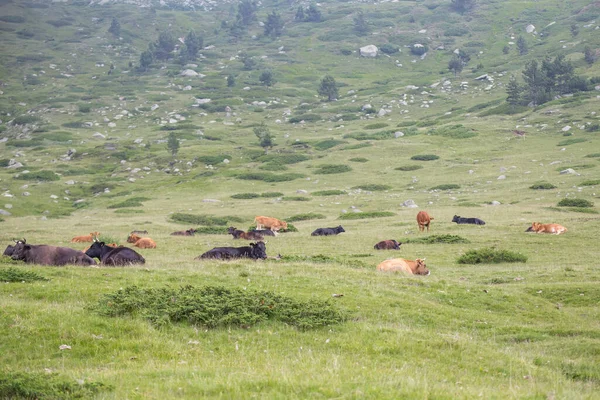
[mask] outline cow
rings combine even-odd
[[[454,216],[451,222],[455,222],[458,224],[470,224],[481,225],[485,225],[485,223],[483,220],[476,218],[466,218],[455,215]]]
[[[72,243],[85,242],[92,242],[101,234],[98,232],[93,232],[88,235],[78,236],[72,238],[71,241]]]
[[[261,241],[264,239],[263,235],[254,231],[245,232],[241,230],[239,230],[234,227],[229,227],[228,229],[228,233],[232,234],[234,239],[240,239],[252,240]]]
[[[87,255],[92,258],[97,258],[100,260],[101,264],[113,266],[121,266],[133,264],[144,264],[145,260],[141,255],[132,249],[124,246],[114,247],[107,245],[103,242],[95,241],[85,253]]]
[[[147,230],[134,230],[130,232],[130,234],[145,235],[149,234]]]
[[[114,248],[121,246],[116,243],[109,243],[104,245]],[[90,248],[92,246],[89,246],[82,250],[82,252],[86,253]],[[99,240],[95,240],[94,243],[98,241]]]
[[[196,231],[195,230],[194,228],[190,228],[190,229],[183,231],[177,231],[170,234],[170,235],[177,236],[194,236]]]
[[[344,228],[340,225],[338,227],[332,228],[319,228],[312,232],[310,236],[323,236],[336,235],[340,233],[345,232]]]
[[[14,260],[20,260],[30,264],[36,264],[56,266],[60,266],[69,264],[78,265],[96,265],[95,260],[80,251],[71,248],[46,245],[35,245],[27,244],[25,239],[16,241],[11,258]]]
[[[426,226],[429,233],[429,228],[431,220],[435,219],[429,215],[426,211],[419,211],[416,218],[418,223],[419,229],[420,231],[424,231]]]
[[[8,245],[3,254],[5,256],[11,256],[14,250],[14,246],[10,245]]]
[[[400,250],[400,245],[403,244],[395,240],[383,240],[385,241],[381,241],[374,245],[374,249],[381,250]]]
[[[156,248],[156,244],[155,241],[150,238],[142,238],[135,234],[132,234],[128,237],[127,242],[129,243],[133,243],[134,246],[141,248]]]
[[[256,216],[254,220],[257,226],[256,229],[259,230],[263,229],[263,227],[269,229],[273,231],[278,231],[282,229],[285,230],[288,228],[287,222],[279,220],[275,218],[263,216]]]
[[[377,267],[377,271],[390,272],[397,271],[415,275],[429,275],[430,273],[425,264],[424,259],[417,259],[413,261],[399,258],[382,261]]]
[[[267,259],[266,248],[264,242],[260,241],[255,243],[250,243],[249,246],[239,247],[218,247],[210,250],[195,258],[196,259],[223,259],[248,258],[256,260],[257,259]]]
[[[274,231],[270,229],[263,229],[259,230],[255,228],[251,229],[247,232],[255,232],[260,234],[264,236],[275,236],[277,235],[277,231]]]
[[[554,234],[558,235],[562,233],[567,232],[567,228],[564,227],[558,224],[554,224],[552,223],[548,224],[544,224],[536,222],[533,222],[531,227],[529,228],[533,231],[537,233],[547,233]]]

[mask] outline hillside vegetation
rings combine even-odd
[[[0,398],[378,398],[600,398],[600,273],[596,253],[600,164],[600,2],[591,0],[511,0],[358,2],[234,1],[4,1],[0,2],[0,244],[6,246],[23,237],[27,242],[85,249],[87,243],[70,243],[72,237],[98,231],[103,242],[124,244],[131,230],[146,230],[158,248],[139,250],[147,264],[124,268],[45,267],[0,257]],[[248,245],[226,233],[229,226],[249,230],[258,214],[289,221],[288,231],[265,239],[269,260],[210,261],[193,259],[213,247]],[[374,267],[387,258],[425,258],[430,276],[377,273]],[[559,223],[569,230],[560,236],[525,232],[532,222]],[[433,218],[429,232],[419,232],[415,218],[418,210],[427,210]],[[336,236],[310,237],[315,228],[341,226],[346,231]],[[388,238],[403,243],[400,250],[375,250],[372,245]],[[451,216],[483,218],[485,226],[455,225]],[[171,231],[195,229],[193,237],[170,236]],[[378,47],[376,58],[360,52],[369,44]]]

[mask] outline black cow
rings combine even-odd
[[[399,242],[395,240],[383,240],[385,241],[381,241],[374,245],[374,249],[383,250],[388,250],[390,249],[399,250],[402,243]]]
[[[10,245],[8,245],[3,254],[5,256],[10,256],[12,255],[14,250],[14,246]]]
[[[259,233],[255,230],[253,231],[245,232],[234,227],[229,227],[228,229],[228,233],[232,234],[234,239],[240,239],[252,240],[261,241],[264,239],[263,235]]]
[[[339,227],[331,228],[319,228],[312,232],[310,236],[323,236],[336,235],[345,231],[341,225],[337,226]]]
[[[470,224],[481,225],[485,225],[485,223],[483,220],[476,218],[465,218],[455,215],[454,216],[451,222],[455,222],[458,224]]]
[[[264,236],[276,236],[276,231],[273,231],[269,229],[263,229],[259,230],[254,228],[249,230],[248,233],[255,232]]]
[[[220,247],[214,248],[195,258],[196,259],[229,259],[240,258],[263,259],[267,258],[265,243],[260,241],[256,243],[252,243],[248,246],[240,247]]]
[[[103,242],[95,241],[85,253],[88,256],[92,258],[98,258],[102,264],[113,266],[121,266],[133,264],[144,264],[145,260],[141,255],[132,249],[124,246],[114,247],[108,246]]]
[[[170,235],[177,236],[194,236],[196,231],[194,230],[196,229],[192,228],[184,231],[177,231],[170,234]]]
[[[25,239],[16,241],[11,258],[15,260],[21,260],[26,263],[46,265],[59,266],[70,264],[77,265],[96,265],[95,261],[87,255],[80,251],[71,248],[46,245],[34,245],[26,244]]]

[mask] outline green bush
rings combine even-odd
[[[142,317],[158,327],[182,323],[208,328],[229,327],[246,328],[269,320],[278,321],[302,330],[313,329],[343,322],[347,319],[346,313],[336,309],[330,301],[312,300],[301,301],[266,291],[255,291],[217,286],[194,287],[188,285],[179,289],[163,288],[140,289],[134,285],[103,296],[96,304],[89,307],[89,309],[103,316],[116,317]]]
[[[395,134],[396,130],[390,130],[386,131],[383,131],[370,134],[363,132],[347,134],[342,137],[349,138],[361,141],[368,140],[387,140],[396,138]]]
[[[365,126],[364,129],[369,130],[380,129],[390,126],[386,123],[379,122],[381,123],[376,123],[370,124]]]
[[[465,238],[461,237],[457,235],[443,234],[445,235],[433,235],[424,237],[416,238],[407,238],[401,241],[403,243],[412,243],[435,244],[446,244],[467,243],[471,242]]]
[[[451,126],[446,126],[430,130],[428,134],[437,136],[441,136],[456,139],[464,139],[474,137],[478,134],[472,129],[459,124]]]
[[[318,150],[327,150],[336,146],[347,143],[346,141],[337,140],[333,139],[330,139],[326,140],[320,141],[314,144],[313,147]]]
[[[20,174],[17,176],[14,178],[20,180],[39,181],[57,181],[61,178],[56,174],[54,172],[45,170],[40,171],[33,171],[28,173]]]
[[[25,22],[25,18],[23,16],[11,15],[2,15],[4,16],[0,16],[0,21],[10,23],[21,23]]]
[[[372,147],[372,144],[370,143],[357,143],[357,144],[346,146],[341,149],[344,150],[351,150],[363,148],[368,147]]]
[[[399,47],[389,43],[382,44],[384,45],[379,46],[379,50],[385,54],[391,55],[399,52]]]
[[[224,159],[232,160],[232,156],[225,154],[221,155],[212,156],[208,155],[200,156],[196,158],[199,161],[209,165],[213,165],[221,163]]]
[[[454,184],[443,184],[431,188],[428,190],[447,190],[460,189],[460,185]]]
[[[316,171],[313,173],[318,174],[335,174],[348,172],[352,171],[352,168],[346,165],[327,164],[325,165],[320,165]]]
[[[281,200],[286,201],[310,201],[311,199],[310,197],[302,196],[285,196],[281,198]]]
[[[509,262],[526,262],[527,258],[525,255],[518,253],[505,250],[498,250],[491,248],[483,248],[485,249],[473,250],[468,251],[457,259],[458,264],[500,263]]]
[[[539,190],[547,190],[554,189],[557,187],[556,186],[548,182],[537,182],[539,183],[534,183],[533,185],[529,187],[530,189]]]
[[[593,186],[600,185],[600,180],[588,180],[581,183],[580,186]]]
[[[589,154],[584,157],[591,158],[600,158],[600,153],[591,153],[593,154]]]
[[[589,201],[584,199],[570,198],[564,198],[557,203],[557,206],[562,207],[593,207],[593,203]]]
[[[570,138],[572,139],[567,139],[562,141],[557,144],[557,146],[565,146],[578,143],[586,142],[588,140],[584,138]]]
[[[392,212],[382,211],[378,211],[374,212],[357,212],[347,213],[343,214],[338,217],[339,220],[355,220],[359,219],[378,218],[386,217],[395,216],[396,214]]]
[[[349,159],[349,161],[353,162],[357,162],[364,163],[370,161],[366,158],[362,157],[357,157]]]
[[[261,197],[266,198],[274,198],[283,196],[283,193],[279,192],[265,192],[261,194]]]
[[[88,399],[96,397],[96,394],[103,391],[110,391],[114,389],[112,386],[104,384],[100,382],[92,382],[78,383],[71,377],[61,377],[56,373],[34,372],[14,372],[13,371],[0,371],[0,398],[5,399],[38,399],[42,400],[75,399]]]
[[[259,169],[267,171],[284,171],[289,169],[286,165],[275,163],[267,163],[260,166],[259,165]]]
[[[322,219],[326,218],[326,216],[321,214],[313,213],[305,213],[303,214],[298,214],[290,217],[285,220],[287,222],[293,222],[311,220],[318,219]]]
[[[304,114],[289,118],[288,122],[291,123],[300,123],[301,121],[308,122],[315,122],[320,121],[323,119],[320,115],[316,114]]]
[[[347,193],[346,191],[342,190],[325,190],[321,191],[318,191],[311,193],[313,196],[323,196],[342,195],[346,195]]]
[[[383,184],[363,184],[365,185],[360,185],[352,187],[352,189],[356,190],[361,189],[359,190],[372,191],[383,191],[388,190],[392,188],[392,186]]]
[[[20,115],[13,119],[12,124],[15,125],[35,124],[36,123],[41,122],[41,118],[37,116],[31,115]]]
[[[425,154],[423,155],[415,155],[411,157],[411,160],[428,161],[435,160],[439,159],[439,156],[431,154]]]
[[[50,281],[46,278],[33,271],[30,271],[11,267],[9,268],[4,268],[0,269],[0,282],[22,282],[45,281]]]
[[[303,154],[295,153],[289,153],[287,154],[270,154],[261,156],[257,158],[257,161],[268,163],[285,164],[294,164],[308,160],[310,160],[310,157]]]
[[[229,223],[238,222],[243,222],[242,218],[230,216],[224,217],[217,217],[206,215],[197,215],[182,213],[175,213],[170,216],[170,218],[172,221],[189,225],[222,226],[229,225]]]
[[[239,179],[246,180],[255,180],[267,182],[280,182],[289,181],[297,179],[304,177],[304,175],[296,173],[280,174],[279,175],[271,173],[265,172],[251,172],[249,173],[242,173],[235,176]]]
[[[420,165],[406,165],[404,166],[396,167],[395,170],[404,171],[412,171],[416,170],[421,169],[424,167]]]
[[[91,105],[87,104],[81,104],[78,106],[79,112],[84,113],[89,113],[91,110]]]
[[[126,199],[126,200],[116,204],[110,205],[106,208],[113,209],[121,208],[134,207],[139,207],[143,206],[142,202],[144,201],[151,200],[150,198],[144,197],[131,197],[133,198]]]
[[[231,198],[236,199],[248,199],[259,198],[260,196],[260,194],[254,193],[242,193],[238,194],[235,194],[230,196]]]
[[[600,124],[596,123],[594,124],[586,125],[585,130],[585,131],[590,132],[596,132],[600,131]]]
[[[455,37],[459,36],[463,36],[469,33],[468,29],[464,27],[454,25],[446,28],[443,34],[444,36]]]

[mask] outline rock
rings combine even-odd
[[[197,72],[191,69],[185,69],[187,70],[183,70],[180,74],[181,76],[190,77],[195,77],[199,75]]]
[[[151,111],[154,111],[159,108],[159,105],[157,104],[155,104],[151,106]]]
[[[366,111],[367,110],[372,109],[372,105],[370,104],[366,104],[362,106],[361,109],[362,111]]]
[[[58,199],[58,196],[54,195],[50,195],[50,198],[53,199]]]
[[[65,184],[70,185],[74,185],[75,183],[75,181],[73,180],[69,180],[65,182]]]
[[[571,174],[579,176],[580,174],[575,171],[575,170],[571,168],[567,168],[567,169],[560,171],[560,174]]]
[[[95,132],[92,136],[93,138],[100,139],[104,139],[107,137],[99,132]]]
[[[360,50],[360,55],[364,57],[376,57],[378,53],[378,48],[374,45],[366,45],[368,46],[361,47]]]
[[[418,204],[417,206],[414,201],[415,200],[409,199],[405,201],[401,204],[401,206],[411,208],[418,208]]]
[[[527,25],[525,29],[527,33],[533,33],[535,30],[535,26],[531,24]]]
[[[301,194],[308,194],[308,191],[307,190],[299,189],[296,192],[296,193]]]
[[[571,128],[571,126],[567,125],[565,126],[561,129],[564,132],[566,132],[570,130]]]
[[[505,175],[501,175],[496,179],[501,180],[507,179],[506,178],[506,176]]]
[[[220,202],[220,200],[214,199],[203,199],[202,201],[206,203],[216,203]]]
[[[7,167],[6,168],[14,169],[23,167],[23,164],[13,159],[12,158],[9,162]]]
[[[230,162],[230,160],[228,159],[223,159],[222,163],[223,162],[225,164],[229,164]]]
[[[9,216],[11,215],[11,213],[3,209],[0,209],[0,215]]]
[[[502,204],[498,201],[495,200],[491,202],[490,205],[495,206],[501,205]]]
[[[206,104],[212,101],[210,100],[212,99],[207,98],[204,98],[200,99],[195,99],[196,104]]]
[[[404,135],[404,133],[400,131],[398,131],[394,133],[395,137],[396,138],[405,136]]]
[[[24,192],[23,191],[22,196],[27,196],[25,197],[32,195],[28,192]]]

